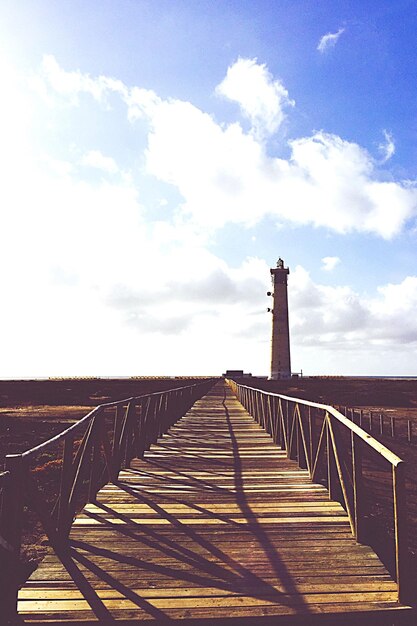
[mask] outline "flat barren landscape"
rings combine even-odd
[[[0,443],[1,465],[6,454],[21,453],[48,439],[78,420],[98,404],[189,384],[196,379],[157,378],[139,379],[67,379],[28,381],[0,381],[0,422],[1,434]],[[369,432],[370,426],[368,416],[372,410],[372,434],[407,462],[407,483],[409,542],[412,567],[416,569],[417,541],[417,380],[410,379],[336,378],[313,377],[293,379],[289,381],[271,381],[253,378],[239,381],[247,385],[331,405],[363,409],[363,427]],[[390,477],[386,469],[370,458],[365,465],[364,479],[371,495],[369,503],[369,519],[371,532],[378,537],[382,553],[386,544],[385,536],[392,535],[392,521],[388,512],[392,507],[392,497],[389,485]],[[24,533],[23,558],[30,565],[28,571],[36,565],[45,553],[46,539],[36,518],[27,512]],[[45,485],[52,484],[58,480],[59,470],[53,457],[39,458],[37,471],[44,474]],[[405,437],[407,420],[413,425],[411,442]],[[379,427],[382,414],[385,426],[382,436]],[[396,424],[393,437],[391,426],[393,419]]]
[[[1,464],[6,454],[20,453],[35,446],[63,430],[82,417],[99,404],[177,387],[192,383],[195,379],[172,378],[100,379],[65,379],[0,381],[0,427],[1,431],[0,446]]]

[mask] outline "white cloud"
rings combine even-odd
[[[32,88],[41,95],[48,104],[53,106],[57,103],[54,98],[57,94],[62,97],[73,106],[79,106],[80,102],[79,98],[80,94],[86,94],[107,108],[109,107],[108,98],[109,94],[117,94],[127,106],[129,122],[146,116],[150,117],[161,100],[154,91],[135,86],[130,88],[120,80],[102,75],[93,78],[89,75],[78,70],[72,71],[67,71],[61,68],[53,55],[44,55],[39,74],[32,77],[31,82]]]
[[[289,106],[294,106],[294,101],[289,98],[288,92],[280,80],[274,80],[266,65],[257,63],[256,59],[239,58],[235,63],[228,68],[226,76],[216,89],[218,94],[234,102],[238,103],[244,116],[249,119],[256,135],[261,138],[266,135],[270,135],[276,132],[282,123],[285,117],[284,109]]]
[[[53,55],[44,55],[42,62],[40,74],[32,78],[32,85],[52,104],[51,92],[66,97],[71,104],[77,106],[79,105],[79,94],[88,94],[94,98],[98,102],[105,103],[107,94],[111,92],[118,93],[123,96],[127,96],[128,91],[122,81],[105,76],[100,76],[96,78],[92,78],[89,74],[83,73],[79,70],[71,71],[67,71],[61,68]]]
[[[322,262],[323,264],[322,269],[326,271],[331,271],[341,262],[339,257],[335,256],[328,256],[322,258]]]
[[[0,227],[5,236],[0,252],[0,265],[9,269],[0,279],[4,300],[13,304],[0,310],[0,326],[3,330],[1,351],[11,357],[2,361],[0,376],[48,375],[129,374],[218,373],[218,363],[232,353],[249,367],[255,339],[249,336],[236,347],[236,334],[245,332],[253,322],[251,314],[258,307],[268,283],[268,269],[264,261],[249,258],[234,269],[205,248],[205,242],[187,225],[145,222],[135,188],[123,182],[113,184],[103,181],[95,184],[77,181],[73,173],[58,168],[45,171],[37,169],[23,171],[26,185],[11,189],[7,196],[5,186],[0,191],[0,201],[8,203],[9,211],[1,214]],[[16,349],[16,331],[25,356]]]
[[[413,356],[417,345],[417,320],[415,314],[417,303],[417,276],[409,276],[399,283],[380,286],[374,296],[360,294],[348,286],[334,287],[315,283],[305,269],[299,266],[290,275],[289,285],[290,317],[292,324],[291,333],[295,359],[299,363],[308,363],[316,371],[346,374],[366,374],[371,371],[376,375],[391,372],[404,375],[412,371]],[[319,367],[314,362],[314,355],[320,359]]]
[[[399,283],[379,286],[375,295],[361,295],[348,286],[331,286],[314,283],[309,274],[304,268],[298,265],[292,273],[289,291],[291,308],[293,315],[293,333],[304,344],[319,345],[329,343],[354,352],[361,344],[367,344],[371,350],[381,347],[402,350],[401,344],[417,344],[417,320],[415,314],[417,303],[417,276],[409,276]]]
[[[23,128],[30,116],[31,102],[14,89],[5,89],[0,106],[7,116],[0,119],[3,130],[0,157],[3,179],[0,191],[2,242],[0,264],[8,269],[1,277],[2,295],[8,305],[0,310],[3,358],[0,375],[183,373],[218,373],[218,362],[266,374],[268,366],[270,319],[264,311],[270,272],[265,260],[250,256],[233,268],[207,246],[209,235],[228,222],[249,227],[269,215],[281,224],[309,224],[342,232],[363,231],[391,237],[416,213],[416,188],[403,182],[379,182],[374,161],[362,147],[325,132],[291,141],[289,159],[271,157],[255,133],[246,133],[238,123],[223,126],[189,102],[160,99],[153,91],[129,88],[118,80],[63,71],[56,62],[49,61],[44,69],[41,93],[54,104],[55,95],[81,108],[84,94],[107,108],[109,93],[117,94],[126,105],[132,136],[138,125],[147,132],[146,168],[138,185],[126,176],[78,180],[80,153],[85,164],[116,174],[118,159],[97,150],[75,146],[67,160],[47,155],[41,159]],[[294,364],[324,372],[332,354],[352,355],[344,362],[350,367],[367,344],[380,358],[383,350],[394,356],[400,345],[416,342],[417,277],[410,276],[398,285],[383,285],[373,298],[361,296],[350,287],[317,286],[301,267],[290,274],[290,290]],[[180,192],[182,200],[173,217],[167,208],[165,221],[149,221],[150,206],[143,207],[143,187],[158,185],[149,173],[163,181],[155,196],[171,199],[167,182]],[[120,116],[120,106],[112,114]]]
[[[337,32],[333,33],[327,33],[321,37],[317,46],[317,50],[322,53],[335,46],[339,39],[341,35],[345,32],[345,28],[340,28]]]
[[[238,124],[221,127],[209,116],[190,104],[176,101],[165,103],[159,107],[152,120],[152,131],[149,137],[147,160],[149,171],[161,180],[175,185],[184,198],[183,211],[197,222],[211,228],[218,228],[229,222],[251,226],[267,215],[289,222],[328,228],[340,233],[358,232],[372,232],[388,239],[399,233],[408,219],[415,216],[417,208],[417,189],[408,183],[379,181],[373,160],[364,148],[333,135],[322,133],[290,141],[291,155],[288,160],[269,157],[253,136],[245,133]]]
[[[84,154],[80,161],[82,165],[92,167],[103,171],[112,174],[119,172],[119,168],[115,160],[111,157],[103,155],[99,150],[91,150]]]
[[[128,177],[78,179],[80,151],[76,143],[69,152],[72,162],[53,158],[47,153],[39,154],[31,143],[28,133],[20,132],[29,118],[17,104],[24,103],[30,113],[32,103],[26,92],[24,98],[17,88],[6,89],[0,104],[7,117],[0,119],[5,131],[0,146],[0,161],[3,175],[0,190],[0,228],[3,235],[0,251],[0,267],[7,268],[0,280],[5,305],[0,311],[2,355],[7,355],[0,365],[0,376],[175,374],[219,373],[219,362],[227,363],[230,354],[249,369],[255,340],[249,335],[242,341],[243,333],[254,324],[252,313],[268,282],[268,268],[263,260],[248,259],[234,268],[206,249],[206,239],[192,224],[177,220],[163,222],[147,221],[137,188]],[[95,150],[84,153],[83,163],[116,173],[116,160]],[[76,92],[80,85],[74,80]]]
[[[261,130],[271,132],[281,123],[283,102],[288,103],[288,94],[279,81],[274,81],[265,66],[250,59],[240,59],[229,68],[226,78],[218,87],[218,91],[237,101],[257,129],[256,133],[245,133],[238,122],[223,127],[209,115],[188,102],[170,99],[162,100],[152,91],[135,87],[129,88],[117,80],[103,76],[94,79],[79,72],[65,72],[50,58],[47,64],[49,86],[72,95],[84,90],[100,101],[105,101],[107,92],[117,92],[126,104],[129,120],[143,118],[149,122],[148,148],[146,154],[148,173],[178,189],[184,200],[180,210],[184,218],[204,228],[216,229],[229,222],[251,226],[267,215],[296,224],[328,228],[340,233],[371,232],[388,239],[399,233],[407,221],[415,216],[417,208],[417,188],[408,182],[379,180],[377,163],[364,148],[337,136],[322,132],[289,141],[290,159],[275,158],[268,155],[259,136]]]
[[[383,132],[385,140],[384,143],[379,144],[378,148],[381,154],[382,158],[381,162],[384,163],[388,161],[395,153],[395,149],[396,149],[394,141],[392,134],[385,130]]]
[[[154,91],[137,87],[133,87],[133,88],[122,91],[123,98],[128,108],[128,118],[130,122],[145,117],[152,118],[162,101]]]

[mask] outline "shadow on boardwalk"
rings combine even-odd
[[[347,623],[366,615],[366,624],[390,624],[406,614],[395,602],[395,585],[378,559],[367,547],[356,545],[351,536],[346,515],[339,504],[330,502],[324,486],[311,484],[305,470],[298,469],[247,414],[221,382],[140,459],[134,460],[131,469],[121,473],[118,485],[108,485],[101,490],[95,503],[87,505],[71,530],[71,551],[61,560],[51,552],[21,592],[20,613],[28,621],[39,622],[66,620],[72,624],[82,624],[92,619],[106,625],[116,622],[166,624],[178,620],[185,625],[211,623],[259,624],[260,620],[277,624]]]

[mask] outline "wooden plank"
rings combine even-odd
[[[64,563],[51,550],[19,594],[19,611],[25,623],[82,625],[87,622],[136,624],[168,620],[201,622],[274,616],[279,620],[295,615],[343,614],[380,615],[391,624],[393,611],[405,610],[396,600],[396,585],[378,558],[368,546],[357,545],[349,530],[349,519],[340,504],[329,500],[327,490],[321,485],[311,483],[307,471],[299,469],[247,413],[221,381],[145,453],[143,459],[133,459],[130,469],[120,471],[118,483],[105,485],[97,495],[96,501],[87,505],[73,524],[70,535],[71,551]]]

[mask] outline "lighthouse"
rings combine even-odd
[[[273,293],[269,292],[267,293],[273,297],[273,308],[268,310],[272,313],[271,366],[271,371],[270,378],[274,380],[281,379],[287,379],[291,377],[290,348],[288,307],[287,280],[289,269],[284,267],[284,261],[279,257],[276,268],[270,268],[273,287]]]

